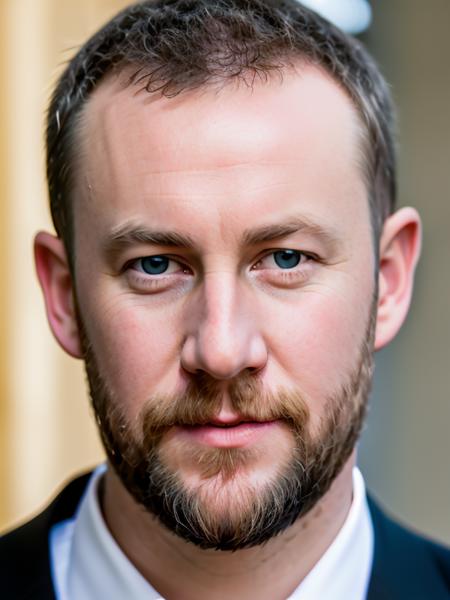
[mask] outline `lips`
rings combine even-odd
[[[239,419],[235,419],[232,421],[226,421],[223,419],[216,419],[204,425],[186,426],[180,427],[180,433],[189,438],[192,442],[218,448],[237,448],[249,446],[255,443],[263,436],[269,433],[270,429],[276,426],[277,421],[265,421],[263,422]]]
[[[210,426],[223,427],[221,428],[233,427],[237,426],[243,423],[256,423],[258,422],[251,419],[241,418],[229,418],[231,419],[217,417],[213,419],[204,425]]]

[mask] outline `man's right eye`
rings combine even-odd
[[[139,258],[131,262],[128,267],[140,273],[151,276],[166,275],[182,272],[186,272],[186,267],[177,261],[165,255],[153,255]]]
[[[176,257],[164,255],[149,255],[130,260],[125,265],[122,270],[126,278],[131,289],[140,293],[154,293],[161,292],[184,285],[192,279],[189,276],[194,273],[188,266]]]

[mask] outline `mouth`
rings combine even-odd
[[[254,419],[245,417],[235,416],[222,417],[220,414],[219,416],[212,419],[206,423],[202,424],[203,425],[219,427],[224,428],[229,428],[238,426],[244,423],[254,423],[259,422]]]
[[[263,436],[269,433],[270,429],[276,426],[277,421],[257,421],[245,419],[236,419],[226,422],[220,419],[215,419],[205,424],[183,426],[179,428],[181,434],[187,437],[193,442],[211,447],[222,448],[243,448],[254,444]]]

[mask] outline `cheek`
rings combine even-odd
[[[277,380],[283,384],[296,386],[304,394],[312,410],[319,410],[329,398],[341,389],[359,363],[362,345],[366,335],[371,304],[369,294],[365,294],[355,302],[348,302],[345,296],[331,294],[307,294],[295,306],[291,306],[288,314],[280,310],[270,318],[270,330],[267,334],[272,358],[267,375],[272,381]]]
[[[93,348],[101,375],[107,382],[115,397],[127,410],[130,416],[136,414],[144,403],[155,393],[167,393],[172,392],[179,376],[179,363],[180,329],[177,322],[177,315],[174,309],[154,309],[143,299],[122,298],[113,302],[97,302],[92,311],[87,308],[82,312],[89,340]]]

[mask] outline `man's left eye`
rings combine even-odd
[[[260,259],[254,267],[256,269],[269,269],[278,268],[282,270],[290,270],[295,268],[301,263],[306,262],[310,257],[301,251],[289,249],[281,249],[279,250],[273,251]]]

